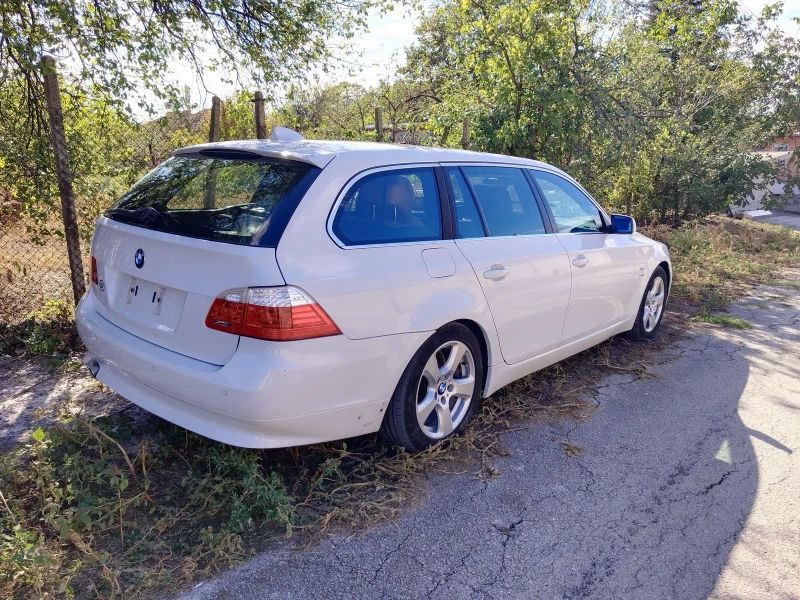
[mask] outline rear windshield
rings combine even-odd
[[[321,170],[309,164],[258,157],[246,159],[178,157],[170,158],[139,181],[106,212],[106,216],[118,221],[159,231],[196,238],[237,244],[275,247],[297,205]]]

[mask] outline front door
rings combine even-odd
[[[578,187],[565,178],[549,171],[529,170],[549,208],[558,231],[556,237],[568,253],[572,276],[571,296],[564,326],[562,343],[566,344],[621,322],[627,318],[632,296],[636,295],[639,283],[636,268],[635,245],[630,236],[610,233],[601,212],[591,199]]]

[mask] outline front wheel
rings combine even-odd
[[[636,321],[628,335],[633,339],[651,339],[655,334],[662,320],[668,290],[666,273],[663,268],[659,266],[654,271],[649,281],[640,305]]]
[[[441,329],[428,339],[413,357],[402,376],[390,401],[380,432],[384,439],[414,452],[420,451],[436,442],[457,434],[464,429],[474,413],[482,397],[483,363],[479,343],[472,332],[465,326],[455,323]]]

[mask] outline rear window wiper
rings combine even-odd
[[[151,225],[159,221],[162,217],[162,213],[150,205],[136,210],[120,208],[112,208],[106,211],[105,215],[112,218],[117,217],[126,220]]]

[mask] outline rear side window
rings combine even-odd
[[[350,187],[340,204],[334,218],[332,229],[335,236],[346,245],[362,245],[437,240],[442,239],[441,211],[436,179],[433,168],[410,168],[376,172],[362,178]]]
[[[533,235],[546,233],[542,216],[529,183],[521,169],[502,167],[462,167],[476,195],[488,229],[488,235],[492,237],[520,235]]]
[[[105,213],[109,218],[149,229],[196,238],[245,245],[276,246],[290,218],[306,191],[321,170],[309,164],[256,157],[247,159],[172,157],[140,180]]]

